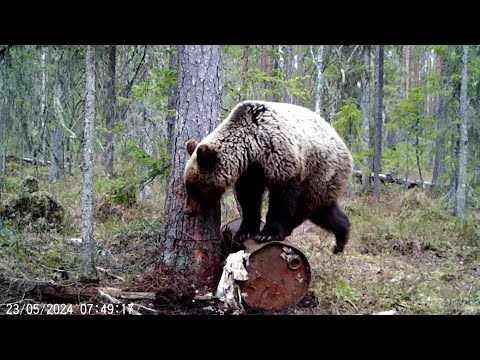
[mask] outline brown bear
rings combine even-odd
[[[233,186],[242,210],[243,218],[240,228],[235,235],[235,240],[242,241],[254,236],[258,242],[279,241],[290,235],[294,229],[308,219],[335,235],[336,241],[333,252],[342,252],[348,240],[350,225],[348,217],[338,206],[339,199],[346,193],[351,180],[353,165],[352,157],[347,147],[332,126],[311,110],[291,104],[248,100],[237,105],[223,122],[199,143],[192,139],[187,142],[187,151],[191,156],[186,165],[184,175],[187,194],[186,214],[192,216],[200,212],[203,204],[221,197],[228,187]],[[260,232],[262,196],[267,188],[269,192],[269,202],[265,225]]]

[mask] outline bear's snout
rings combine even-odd
[[[200,211],[200,204],[196,201],[187,196],[186,206],[184,212],[185,215],[190,216],[196,216]]]
[[[192,208],[188,208],[188,207],[184,210],[184,214],[188,216],[195,216],[196,214],[196,213]]]

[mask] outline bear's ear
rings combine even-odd
[[[212,169],[216,161],[217,157],[217,152],[206,144],[203,144],[197,147],[197,161],[200,167],[204,169]]]
[[[191,156],[198,144],[198,143],[195,139],[191,139],[187,141],[186,145],[187,151]]]

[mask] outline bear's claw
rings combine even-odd
[[[251,238],[255,237],[256,234],[252,233],[242,233],[236,232],[238,233],[234,236],[234,240],[242,243],[248,239]]]
[[[257,235],[256,237],[256,241],[260,243],[264,243],[274,241],[282,241],[283,239],[281,236],[277,235]]]

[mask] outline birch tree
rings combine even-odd
[[[369,150],[370,146],[370,79],[370,72],[371,50],[370,45],[364,45],[362,54],[364,70],[361,75],[362,81],[362,95],[360,107],[361,107],[363,120],[362,122],[363,138],[363,151],[366,152]],[[364,155],[365,169],[362,173],[362,192],[366,192],[370,184],[370,175],[367,171],[370,167],[370,159],[368,155]]]
[[[382,119],[383,97],[383,73],[384,51],[384,45],[376,45],[375,72],[375,116],[374,123],[375,129],[374,152],[374,161],[373,165],[374,171],[374,193],[373,191],[374,198],[378,200],[380,197],[380,187],[381,185],[379,175],[381,171],[382,141]]]

